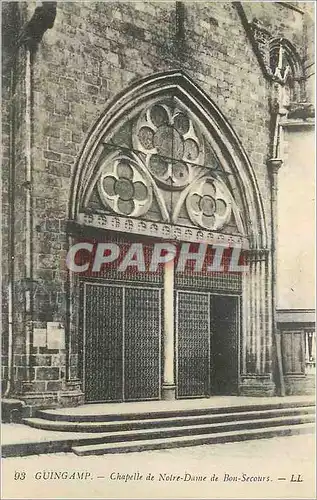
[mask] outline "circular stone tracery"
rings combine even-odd
[[[203,164],[204,154],[203,140],[198,137],[193,124],[188,115],[183,111],[164,104],[155,104],[139,117],[133,138],[133,143],[135,148],[142,151],[146,156],[146,164],[153,176],[161,183],[170,189],[181,189],[190,183],[192,178],[192,168],[188,162],[195,162]]]
[[[200,181],[196,182],[190,191],[186,199],[186,205],[188,213],[192,221],[204,228],[214,230],[221,229],[230,218],[231,212],[231,208],[230,197],[222,183],[215,179],[201,179]]]
[[[105,166],[103,175],[100,178],[98,187],[102,200],[106,202],[114,211],[123,215],[127,215],[140,216],[147,212],[152,202],[152,189],[150,185],[132,162],[127,159],[123,161],[119,159],[115,159],[111,161],[109,160]]]

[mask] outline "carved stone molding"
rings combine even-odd
[[[266,261],[268,257],[269,251],[268,249],[248,249],[245,253],[246,264],[250,264],[252,262],[262,262]]]
[[[216,232],[182,226],[156,222],[134,219],[130,217],[124,217],[92,213],[78,213],[77,222],[85,226],[114,231],[126,233],[130,233],[164,239],[171,240],[206,243],[212,245],[238,247],[244,249],[249,249],[249,244],[247,238],[237,235],[233,235],[221,234]]]
[[[283,36],[277,37],[271,33],[263,26],[259,20],[254,19],[249,24],[251,34],[253,37],[258,54],[257,54],[262,60],[265,69],[269,78],[283,85],[289,80],[298,80],[303,77],[300,59],[294,46],[285,38]]]
[[[290,103],[287,108],[287,114],[286,118],[289,119],[298,119],[305,120],[315,118],[315,108],[313,104],[311,103],[305,103],[290,102]]]
[[[242,2],[233,2],[238,12],[244,27],[252,45],[260,66],[265,77],[272,82],[276,82],[283,86],[287,83],[293,82],[292,86],[297,87],[293,90],[299,100],[301,91],[299,83],[303,78],[303,69],[301,59],[292,43],[284,37],[282,33],[275,34],[267,29],[260,20],[255,18],[251,21],[247,18]],[[294,82],[298,84],[294,86]]]
[[[273,176],[277,175],[277,174],[283,163],[283,160],[278,158],[271,158],[267,160],[267,164],[270,174]]]

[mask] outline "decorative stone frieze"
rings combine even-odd
[[[78,214],[77,222],[85,226],[109,230],[113,230],[118,232],[149,236],[165,239],[173,239],[181,241],[198,242],[207,243],[211,245],[236,246],[243,249],[249,247],[249,243],[247,238],[243,236],[222,234],[217,232],[183,226],[174,225],[166,223],[162,223],[142,220],[132,218],[94,213],[82,213]]]

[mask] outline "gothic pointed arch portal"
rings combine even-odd
[[[153,249],[153,240],[168,240],[244,248],[249,264],[249,274],[215,272],[212,276],[204,271],[194,276],[192,271],[177,273],[168,265],[163,266],[157,274],[125,275],[113,269],[82,277],[71,275],[70,280],[70,315],[69,367],[74,357],[78,376],[82,382],[87,401],[122,401],[182,397],[201,397],[213,394],[239,394],[259,380],[271,390],[271,314],[270,255],[269,242],[261,197],[252,166],[235,132],[218,108],[192,80],[179,70],[150,76],[133,84],[113,100],[92,129],[80,155],[73,179],[69,210],[70,220],[81,227],[81,236],[94,234],[103,241],[117,241],[124,247],[130,241],[141,237],[147,251]]]
[[[228,235],[228,240],[253,248],[266,248],[268,243],[266,226],[261,198],[253,170],[238,138],[225,118],[216,106],[194,82],[182,72],[171,71],[167,73],[157,74],[137,82],[110,104],[91,131],[79,159],[75,172],[70,203],[70,219],[84,223],[93,224],[97,223],[104,228],[115,226],[118,231],[138,232],[164,238],[172,236],[183,240],[202,239],[211,243],[217,243],[219,231]],[[92,221],[91,214],[95,211],[100,215]],[[172,231],[171,225],[178,227]]]

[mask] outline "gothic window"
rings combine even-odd
[[[141,217],[148,220],[174,223],[178,225],[194,226],[208,230],[221,230],[228,224],[235,225],[235,215],[233,199],[226,182],[226,178],[215,153],[209,143],[207,136],[194,116],[178,101],[170,98],[151,103],[126,120],[124,124],[114,130],[113,134],[104,144],[104,149],[98,161],[98,173],[95,177],[95,188],[104,211],[127,217]]]
[[[274,79],[284,86],[284,105],[286,106],[291,102],[301,101],[301,73],[300,62],[295,50],[287,40],[283,39],[273,39],[270,44],[270,68]]]

